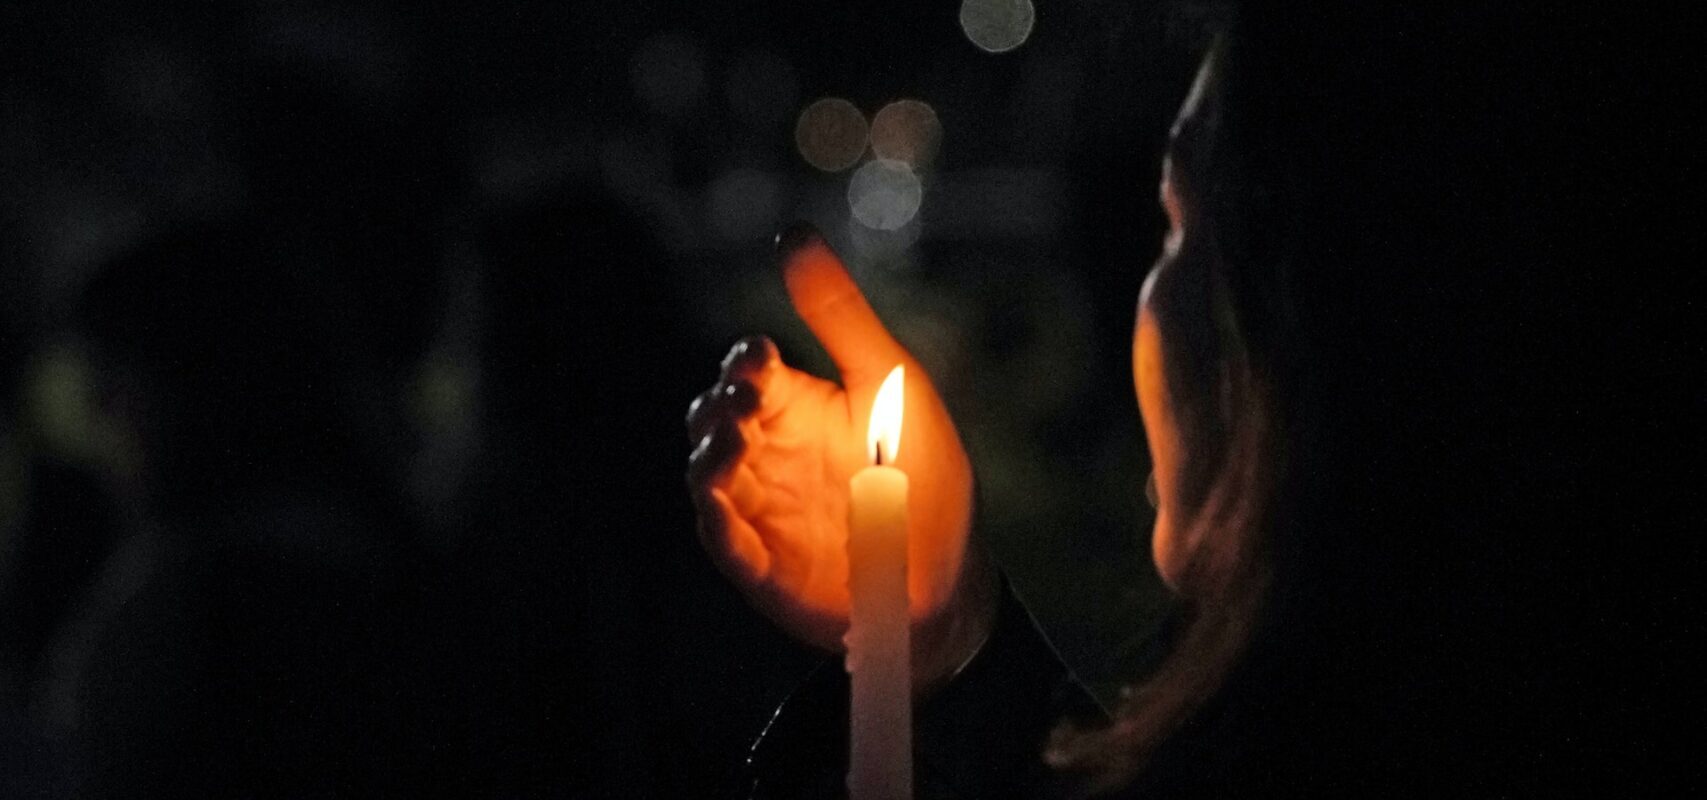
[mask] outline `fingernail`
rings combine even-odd
[[[732,402],[741,415],[752,413],[758,406],[759,395],[755,387],[749,382],[742,380],[728,385],[724,390],[724,394]]]
[[[775,239],[776,252],[779,259],[785,261],[796,252],[814,243],[823,241],[822,234],[812,223],[801,220],[792,223],[779,233]]]
[[[739,360],[747,353],[750,348],[748,340],[744,338],[735,343],[721,361],[720,366],[725,373],[726,373],[731,365]]]
[[[738,376],[748,369],[760,368],[777,359],[776,347],[767,337],[755,335],[743,338],[734,345],[721,364],[722,371],[725,377]],[[737,370],[737,365],[743,369]]]

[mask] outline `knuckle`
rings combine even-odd
[[[776,351],[775,346],[768,337],[760,335],[750,335],[742,338],[735,343],[722,362],[724,375],[737,375],[760,368],[773,358]]]
[[[688,478],[691,484],[708,483],[727,470],[744,450],[744,439],[738,427],[731,420],[720,420],[712,430],[701,437],[689,458]]]
[[[712,453],[720,465],[730,462],[737,456],[743,452],[745,445],[744,437],[736,423],[729,419],[719,420],[715,433],[713,434]]]
[[[752,337],[742,337],[734,343],[721,362],[722,367],[726,372],[733,365],[745,358],[752,347],[751,341]]]
[[[724,389],[722,396],[741,415],[751,414],[759,405],[759,391],[750,381],[742,379],[731,382]]]
[[[699,435],[714,417],[718,415],[724,394],[723,385],[721,383],[702,393],[691,402],[684,422],[692,435]]]

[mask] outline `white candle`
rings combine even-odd
[[[911,800],[912,784],[910,645],[907,582],[907,475],[893,465],[899,452],[903,399],[904,368],[897,365],[883,383],[874,402],[868,434],[868,454],[874,463],[851,478],[848,551],[851,606],[845,665],[851,676],[849,783],[849,800]]]

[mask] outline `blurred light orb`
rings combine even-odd
[[[857,221],[849,221],[848,236],[858,254],[864,259],[878,263],[891,270],[904,270],[912,266],[908,258],[910,251],[920,238],[921,228],[919,219],[916,214],[909,222],[893,230],[871,228]]]
[[[695,42],[680,34],[664,33],[651,38],[636,51],[631,64],[631,78],[637,95],[650,110],[663,116],[679,118],[687,117],[697,110],[704,97],[707,84],[704,53]]]
[[[851,212],[856,221],[870,228],[889,231],[900,229],[916,216],[922,202],[922,184],[910,166],[904,162],[885,159],[874,159],[859,168],[852,176],[848,190],[848,200]]]
[[[893,102],[883,107],[874,117],[870,129],[871,148],[876,157],[883,159],[905,162],[917,168],[925,167],[937,153],[943,129],[932,106],[917,100],[906,99]]]
[[[862,112],[849,101],[841,98],[822,98],[809,105],[800,115],[796,123],[795,136],[797,148],[803,158],[814,167],[827,172],[837,172],[853,166],[865,152],[868,140],[868,125]]]
[[[964,0],[961,6],[959,20],[963,31],[973,44],[990,53],[1000,53],[1012,50],[1023,44],[1031,33],[1035,19],[1035,9],[1031,0]]]

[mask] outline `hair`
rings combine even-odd
[[[1316,8],[1306,16],[1263,5],[1242,9],[1213,45],[1197,87],[1200,108],[1175,134],[1171,150],[1188,203],[1188,230],[1213,253],[1204,261],[1216,336],[1200,352],[1191,407],[1176,408],[1186,445],[1179,468],[1209,487],[1184,537],[1195,545],[1179,583],[1188,589],[1186,620],[1168,656],[1147,678],[1127,691],[1110,724],[1093,730],[1064,724],[1052,738],[1045,759],[1103,791],[1155,775],[1165,760],[1204,773],[1206,758],[1298,759],[1380,780],[1455,780],[1489,757],[1486,737],[1515,729],[1515,668],[1496,654],[1530,634],[1506,607],[1527,599],[1516,528],[1546,500],[1513,479],[1531,465],[1513,460],[1537,425],[1522,404],[1555,399],[1522,379],[1539,357],[1515,344],[1545,333],[1523,283],[1524,229],[1555,210],[1524,196],[1551,165],[1525,161],[1524,126],[1537,123],[1511,97],[1542,98],[1523,77],[1533,66],[1504,21],[1485,11],[1423,12],[1358,6],[1349,13]]]
[[[1126,690],[1111,725],[1093,730],[1066,725],[1056,731],[1046,758],[1057,767],[1090,774],[1093,792],[1125,785],[1143,768],[1156,749],[1212,696],[1239,662],[1259,626],[1274,578],[1268,538],[1285,469],[1279,446],[1287,419],[1281,413],[1286,349],[1278,343],[1285,330],[1274,323],[1286,312],[1271,269],[1266,277],[1226,268],[1248,262],[1258,221],[1256,184],[1248,166],[1227,149],[1220,133],[1224,113],[1222,77],[1234,55],[1232,44],[1222,37],[1213,44],[1191,91],[1198,112],[1173,129],[1174,183],[1191,196],[1191,235],[1208,249],[1208,311],[1215,319],[1211,364],[1197,364],[1192,377],[1214,384],[1205,395],[1218,399],[1217,407],[1178,409],[1188,452],[1180,469],[1209,479],[1182,483],[1208,486],[1204,496],[1191,498],[1195,511],[1182,538],[1194,544],[1178,583],[1190,589],[1186,620],[1169,655],[1142,684]]]

